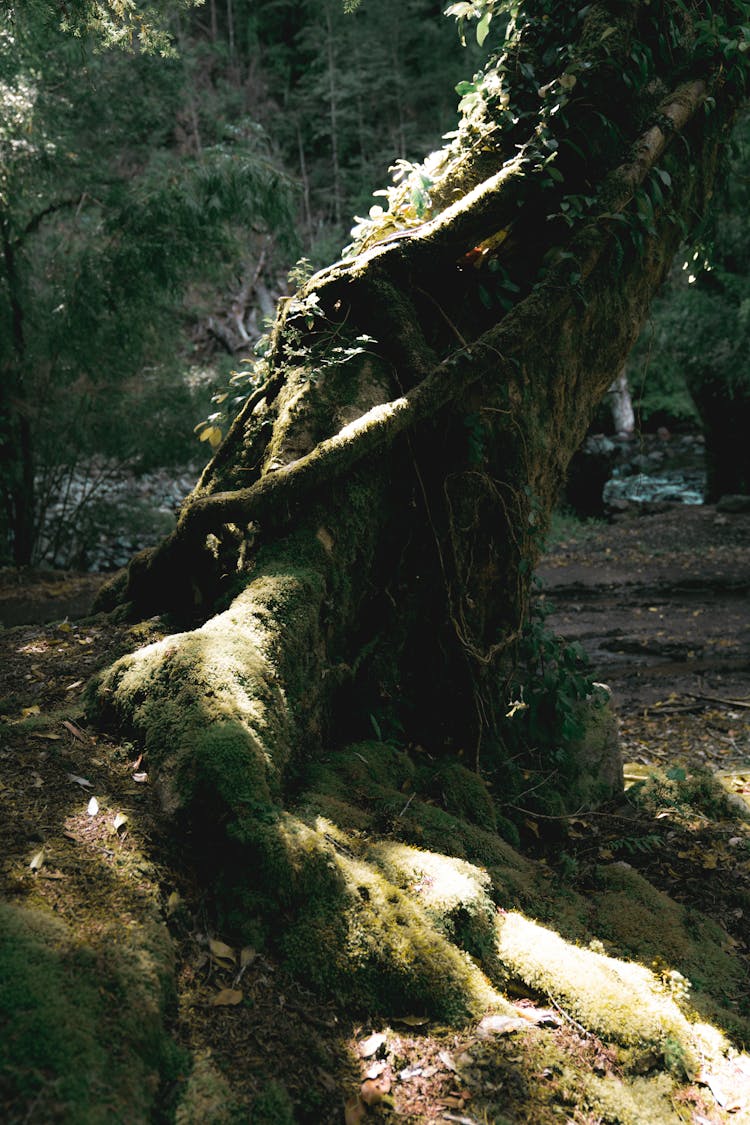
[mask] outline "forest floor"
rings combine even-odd
[[[99,581],[96,576],[6,575],[0,579],[0,664],[4,683],[0,714],[0,896],[28,911],[48,910],[64,923],[73,940],[100,951],[104,964],[113,945],[139,952],[136,934],[156,917],[172,936],[175,989],[167,1004],[169,1030],[184,1051],[160,1092],[156,1121],[169,1121],[179,1100],[178,1125],[250,1121],[268,1125],[385,1122],[517,1123],[594,1125],[628,1119],[595,1107],[581,1093],[591,1076],[617,1078],[617,1062],[607,1046],[557,1006],[544,1027],[534,1025],[547,998],[529,993],[515,998],[529,1026],[493,1026],[491,1021],[461,1031],[428,1023],[419,1013],[396,1022],[318,1001],[262,951],[233,948],[213,926],[209,898],[183,863],[179,838],[165,834],[154,790],[138,749],[85,728],[81,695],[92,672],[150,637],[152,626],[112,626],[104,617],[79,618]],[[750,964],[750,824],[746,824],[750,786],[750,514],[720,515],[712,507],[684,507],[608,524],[573,525],[552,545],[538,570],[553,629],[587,649],[597,679],[610,684],[619,716],[627,780],[658,776],[678,780],[709,769],[720,776],[733,804],[693,808],[665,798],[651,806],[628,804],[566,818],[551,827],[529,817],[522,828],[522,848],[572,890],[583,893],[596,863],[627,863],[673,900],[716,921],[746,980]],[[739,1056],[720,1074],[692,1076],[663,1121],[750,1123],[750,1071]],[[29,1101],[10,1101],[0,1072],[0,1118],[8,1124],[65,1122],[64,1092],[33,1077]],[[120,1015],[132,998],[123,987],[99,1034],[117,1036]],[[102,1114],[81,1115],[80,1122],[121,1121],[101,1088]],[[86,1066],[86,1058],[71,1058],[69,1066]],[[141,1125],[136,1109],[127,1121]],[[746,996],[728,999],[741,1008]]]

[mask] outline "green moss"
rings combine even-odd
[[[531,922],[515,912],[498,921],[498,950],[501,960],[530,987],[550,996],[578,1021],[607,1040],[617,1042],[641,1052],[655,1051],[661,1055],[668,1040],[683,1044],[687,1066],[695,1071],[694,1043],[688,1022],[674,999],[651,972],[641,965],[616,959],[566,942],[557,933]]]
[[[294,1125],[293,1105],[290,1097],[284,1086],[275,1081],[271,1081],[262,1093],[256,1099],[250,1112],[250,1125]]]
[[[675,1091],[674,1084],[667,1074],[659,1074],[654,1076],[629,1077],[625,1080],[612,1076],[585,1075],[583,1083],[586,1100],[591,1109],[605,1120],[616,1122],[620,1125],[643,1125],[647,1122],[651,1125],[680,1125],[685,1119],[678,1113],[672,1100]],[[575,1075],[573,1090],[580,1091],[581,1075]]]
[[[592,896],[593,913],[591,927],[600,936],[611,941],[621,953],[655,966],[665,986],[677,992],[692,988],[691,1003],[730,1030],[742,1030],[747,1038],[748,1028],[722,999],[743,994],[747,989],[747,975],[741,963],[732,953],[727,936],[715,922],[697,912],[688,910],[655,888],[635,870],[626,864],[618,863],[599,870],[598,875],[604,890]]]
[[[668,807],[683,815],[698,814],[716,820],[737,818],[738,814],[744,819],[750,819],[750,812],[733,798],[733,794],[722,783],[721,778],[708,769],[697,769],[686,775],[684,771],[672,770],[668,773],[653,767],[644,779],[632,785],[627,792],[629,800],[650,812],[656,812]]]
[[[302,698],[316,654],[314,643],[321,595],[320,577],[312,570],[286,568],[272,572],[270,565],[235,599],[230,608],[195,631],[166,637],[120,660],[101,677],[89,697],[90,710],[101,723],[115,725],[144,740],[151,768],[158,771],[163,799],[173,812],[189,803],[198,782],[216,787],[211,799],[216,804],[227,803],[231,812],[250,797],[262,803],[279,794],[286,765],[305,740],[300,725]]]
[[[244,805],[254,808],[272,803],[263,752],[245,726],[235,720],[215,723],[196,736],[190,753],[181,759],[178,786],[183,802],[218,802],[219,807],[236,809]]]
[[[512,867],[522,867],[526,861],[498,834],[468,823],[443,809],[420,800],[414,800],[399,818],[395,828],[396,835],[404,839],[440,851],[444,848],[446,840],[450,840],[452,854],[486,866],[508,864]],[[400,812],[405,803],[401,794]]]
[[[104,1125],[114,1120],[148,1120],[162,1074],[179,1062],[176,1050],[164,1033],[162,1019],[170,968],[168,943],[156,930],[139,935],[139,942],[107,949],[106,956],[93,948],[79,945],[62,921],[38,910],[0,905],[0,1022],[6,1027],[0,1039],[0,1100],[28,1113],[28,1120],[54,1120],[69,1125]]]
[[[240,1125],[244,1117],[235,1100],[228,1083],[208,1057],[201,1055],[194,1059],[193,1066],[175,1112],[175,1125]]]
[[[421,769],[418,780],[429,794],[441,800],[444,807],[450,814],[493,833],[497,828],[497,815],[492,798],[483,779],[475,772],[456,762],[445,762],[435,770]]]
[[[355,799],[371,805],[399,796],[404,804],[408,797],[404,795],[406,788],[412,788],[416,771],[413,763],[406,752],[389,744],[378,741],[365,741],[352,745],[312,766],[307,777],[310,792],[318,792],[344,799]]]
[[[496,908],[490,894],[490,879],[487,872],[466,861],[392,842],[381,842],[369,848],[368,857],[391,882],[418,902],[433,927],[459,948],[465,950],[481,963],[486,962],[494,955],[494,923]]]
[[[455,1023],[503,1002],[468,951],[489,960],[494,953],[492,926],[494,907],[489,897],[487,874],[467,863],[396,844],[370,843],[318,815],[307,813],[308,820],[283,812],[267,823],[246,822],[242,841],[247,851],[233,887],[228,882],[221,897],[233,905],[230,921],[241,927],[248,918],[263,919],[265,940],[280,956],[289,970],[309,985],[354,1006],[393,1013],[420,1011]],[[414,889],[421,878],[421,891]]]

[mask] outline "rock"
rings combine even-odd
[[[571,812],[582,807],[592,808],[621,795],[624,790],[623,763],[617,719],[612,703],[609,688],[605,685],[594,685],[595,691],[580,705],[579,718],[583,727],[583,734],[569,744],[566,750],[573,760],[574,779],[569,787],[566,800]]]
[[[717,511],[724,513],[740,513],[750,511],[750,495],[742,494],[725,494],[719,500],[716,505]]]

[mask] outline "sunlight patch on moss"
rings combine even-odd
[[[306,665],[311,661],[322,584],[315,572],[301,571],[260,575],[235,599],[230,608],[193,631],[169,636],[117,661],[96,686],[95,708],[107,719],[143,738],[150,765],[159,768],[159,784],[166,807],[174,811],[188,802],[196,778],[215,781],[217,791],[230,807],[251,797],[266,804],[280,791],[285,766],[300,744],[296,699],[289,696],[296,685],[286,683],[287,663]],[[288,631],[279,630],[279,621],[288,623]],[[297,659],[307,646],[307,659]]]
[[[661,1049],[668,1036],[683,1044],[688,1055],[692,1050],[692,1042],[689,1024],[679,1007],[651,972],[639,964],[613,958],[566,942],[555,932],[530,921],[517,913],[510,913],[498,921],[498,950],[500,958],[513,972],[530,986],[550,996],[575,1019],[604,1038],[626,1045]],[[695,1069],[696,1061],[691,1057],[686,1060],[691,1070]]]
[[[680,989],[680,980],[693,987],[692,1004],[703,1014],[720,1022],[726,1029],[748,1038],[748,1024],[721,999],[741,995],[747,991],[747,973],[741,961],[734,955],[729,937],[716,922],[695,910],[690,911],[653,886],[628,864],[618,863],[599,869],[599,878],[604,889],[592,895],[593,917],[591,928],[603,938],[612,941],[621,952],[653,966],[660,979],[668,986],[671,979],[676,996]]]

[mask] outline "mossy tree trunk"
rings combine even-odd
[[[319,762],[359,739],[419,746],[438,759],[450,755],[502,779],[507,680],[528,601],[531,575],[555,497],[599,400],[617,375],[684,233],[704,210],[742,84],[695,32],[696,14],[677,4],[595,3],[584,9],[535,2],[523,5],[507,40],[466,95],[457,137],[390,195],[390,211],[363,224],[353,253],[315,276],[279,308],[260,386],[248,400],[183,511],[177,529],[162,545],[133,559],[120,598],[138,616],[169,612],[191,627],[118,662],[98,683],[93,699],[99,720],[126,726],[143,740],[166,805],[187,814],[194,828],[255,872],[255,887],[287,912],[315,891],[316,919],[335,900],[309,872],[313,852],[343,885],[353,874],[352,843],[338,845],[330,828],[320,850],[305,842],[318,824],[293,818]],[[308,918],[295,949],[315,946]],[[459,990],[469,1008],[473,992],[464,981]],[[243,877],[230,881],[235,907]],[[328,934],[329,949],[344,941]]]

